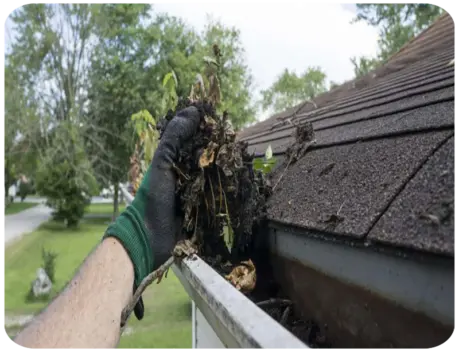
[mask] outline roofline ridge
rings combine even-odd
[[[406,50],[406,48],[410,46],[421,38],[425,36],[427,32],[431,31],[433,27],[435,27],[441,21],[446,17],[451,17],[448,12],[447,13],[444,9],[445,12],[437,17],[433,23],[416,35],[403,45],[398,51],[393,54],[388,58],[387,63],[392,60],[401,53]]]

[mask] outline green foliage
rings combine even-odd
[[[43,269],[44,269],[50,280],[53,284],[55,283],[55,279],[56,259],[58,255],[58,254],[52,251],[45,250],[43,246],[42,251]]]
[[[48,251],[42,246],[42,258],[43,262],[42,266],[50,280],[54,285],[55,281],[55,275],[56,263],[57,253],[52,251]],[[33,287],[31,287],[27,294],[25,299],[26,303],[41,302],[47,302],[51,297],[53,293],[52,290],[49,293],[40,295],[36,297],[33,292]]]
[[[365,57],[361,57],[357,59],[356,57],[352,57],[351,61],[354,67],[354,71],[355,77],[359,77],[367,74],[376,68],[380,65],[380,60],[376,59],[373,59]]]
[[[40,163],[37,171],[36,182],[36,187],[39,194],[47,198],[47,204],[55,210],[54,215],[55,219],[63,221],[70,227],[76,226],[84,214],[84,209],[89,203],[92,196],[97,194],[97,183],[92,173],[92,168],[87,158],[78,128],[71,123],[61,123],[55,130],[55,135],[50,146],[45,152],[43,160]]]
[[[270,88],[261,91],[262,97],[262,108],[265,110],[272,108],[274,112],[281,112],[298,104],[306,100],[312,100],[313,98],[327,90],[325,81],[326,75],[319,67],[309,67],[306,71],[299,75],[286,69],[284,71],[271,86]]]
[[[98,6],[99,14],[94,30],[98,34],[100,41],[94,49],[89,76],[90,85],[89,92],[90,100],[86,119],[88,124],[88,128],[84,136],[89,154],[92,158],[92,162],[99,183],[105,186],[116,185],[126,180],[129,167],[129,159],[134,150],[135,142],[130,116],[135,112],[149,108],[148,91],[154,84],[145,73],[144,65],[147,58],[145,54],[146,49],[144,40],[145,30],[142,22],[149,18],[148,12],[151,6],[142,4],[102,4]],[[114,202],[114,214],[116,211],[116,196]]]
[[[264,174],[269,174],[267,173],[271,172],[277,161],[275,157],[273,155],[271,146],[269,145],[267,149],[263,158],[255,158],[253,161],[253,166],[254,170],[260,171]]]
[[[366,74],[388,60],[391,56],[397,52],[411,39],[432,24],[438,16],[442,14],[443,10],[438,6],[427,4],[357,4],[357,15],[353,22],[365,21],[370,25],[380,28],[378,44],[379,50],[376,58],[371,58],[363,57],[351,59],[354,69],[356,77]]]
[[[220,110],[226,110],[232,124],[236,130],[241,128],[248,123],[255,121],[256,108],[252,101],[253,78],[244,58],[245,53],[240,36],[240,31],[233,27],[228,27],[210,17],[204,29],[200,34],[189,27],[180,19],[160,14],[151,25],[146,28],[145,45],[151,52],[147,58],[155,57],[154,63],[147,64],[145,69],[146,75],[153,86],[149,91],[151,106],[148,110],[155,116],[161,116],[164,112],[162,101],[166,89],[162,85],[160,80],[173,70],[177,79],[176,92],[178,96],[188,96],[191,86],[196,82],[197,74],[202,74],[203,61],[215,67],[215,60],[209,56],[213,49],[213,45],[217,44],[220,49],[224,62],[220,63],[219,79],[221,88],[221,96],[225,99],[220,106]]]
[[[178,83],[177,78],[173,70],[164,76],[163,83],[163,87],[165,90],[163,100],[163,112],[167,112],[169,110],[175,110],[178,100],[177,92],[176,91]]]
[[[141,143],[141,149],[143,153],[143,158],[145,169],[151,162],[158,143],[159,135],[155,127],[156,124],[154,119],[150,113],[146,110],[143,110],[131,116],[131,118],[134,124],[137,135],[140,139]]]
[[[37,121],[36,106],[26,98],[26,94],[18,83],[18,71],[15,63],[10,60],[5,69],[5,110],[4,114],[5,122],[4,126],[5,130],[5,192],[11,186],[18,174],[22,174],[32,175],[36,167],[37,152],[40,141],[40,133]]]
[[[20,86],[27,88],[28,93],[41,105],[42,111],[46,113],[48,118],[59,120],[64,120],[68,119],[73,109],[83,103],[85,94],[81,84],[85,81],[88,62],[83,58],[91,56],[92,43],[90,39],[95,18],[91,10],[91,5],[85,4],[30,4],[22,7],[12,13],[11,18],[16,35],[16,39],[13,44],[7,59],[16,62],[18,69],[18,82]]]
[[[51,187],[42,187],[46,182],[43,176],[49,164],[57,183],[59,173],[71,172],[72,167],[58,166],[50,162],[54,141],[61,124],[72,123],[80,128],[81,144],[88,162],[87,167],[102,186],[117,184],[127,178],[130,157],[133,153],[138,135],[134,134],[131,117],[134,113],[145,110],[151,112],[152,116],[160,116],[177,104],[177,96],[186,96],[202,66],[203,57],[211,51],[213,42],[219,45],[225,58],[224,64],[204,58],[210,66],[225,67],[220,78],[224,87],[225,105],[219,108],[228,110],[230,120],[237,129],[254,120],[255,108],[251,101],[252,78],[246,64],[239,31],[211,19],[200,34],[180,19],[163,14],[151,15],[151,6],[144,4],[29,4],[18,9],[10,16],[14,37],[7,49],[6,61],[5,132],[5,189],[9,186],[15,173],[23,173],[32,179],[39,170],[41,190],[53,194]],[[154,150],[155,140],[147,136],[146,140],[148,159]],[[57,194],[52,195],[56,207],[63,208],[65,195],[61,191],[62,201],[57,205]]]
[[[19,187],[19,192],[18,192],[22,202],[30,192],[31,190],[30,183],[20,182]]]
[[[414,30],[416,34],[425,29],[440,15],[445,11],[436,5],[426,4],[356,4],[358,13],[353,22],[365,21],[369,24],[376,27],[382,26],[386,27],[390,27],[401,23],[405,23],[411,26]]]

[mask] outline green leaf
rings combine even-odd
[[[255,158],[253,161],[253,166],[255,170],[262,170],[263,168],[263,164],[264,166],[263,160],[260,158]]]
[[[172,78],[174,83],[174,87],[176,87],[178,84],[177,78],[175,73],[172,69],[172,71],[168,73],[164,76],[163,83],[163,87],[165,87],[167,85],[171,78]]]
[[[266,174],[270,172],[271,172],[272,168],[272,164],[264,164],[263,167],[263,173]]]

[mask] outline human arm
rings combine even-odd
[[[134,290],[149,273],[156,269],[168,259],[176,242],[176,232],[179,228],[176,215],[175,191],[176,177],[173,165],[184,142],[193,136],[199,126],[200,116],[197,109],[192,107],[181,111],[168,123],[154,156],[153,160],[132,203],[108,228],[101,243],[91,255],[87,258],[77,274],[63,292],[25,329],[15,339],[16,343],[29,347],[83,347],[114,347],[119,341],[121,312],[132,296]],[[141,319],[144,313],[143,303],[140,299],[135,309],[136,318]]]

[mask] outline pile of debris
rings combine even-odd
[[[322,337],[318,332],[315,324],[297,319],[293,305],[282,296],[282,290],[275,284],[270,267],[266,241],[263,237],[266,232],[266,203],[273,190],[267,175],[253,166],[254,155],[248,154],[248,144],[237,140],[227,113],[218,116],[216,110],[220,97],[220,89],[218,77],[215,68],[219,67],[219,51],[214,49],[216,60],[208,59],[207,82],[207,91],[200,74],[188,98],[179,98],[175,111],[170,110],[156,125],[160,140],[170,120],[181,110],[190,106],[196,107],[200,114],[200,126],[195,136],[181,150],[177,162],[173,166],[177,175],[176,194],[183,221],[182,226],[183,239],[188,239],[195,245],[198,255],[235,287],[256,303],[271,316],[309,345],[320,347],[324,346]],[[311,125],[297,127],[296,143],[289,149],[289,160],[281,167],[287,168],[299,158],[313,142],[314,135]]]

